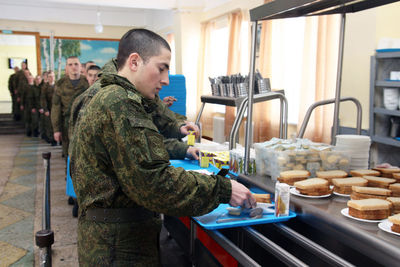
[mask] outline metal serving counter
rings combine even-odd
[[[297,213],[297,217],[291,221],[294,225],[298,221],[317,229],[331,238],[339,241],[359,252],[367,258],[373,259],[376,263],[388,266],[400,266],[400,236],[394,235],[378,229],[378,223],[362,222],[351,219],[346,217],[341,214],[342,209],[347,207],[346,203],[350,199],[345,197],[333,195],[327,198],[322,198],[314,199],[291,195],[290,203],[292,209]],[[237,180],[247,185],[255,186],[273,194],[275,182],[268,177],[262,176],[253,176],[239,175]]]

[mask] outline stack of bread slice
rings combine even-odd
[[[397,175],[400,175],[400,168],[394,167],[396,168],[372,168],[372,169],[380,172],[382,177],[391,178],[393,178],[394,173],[397,173]]]
[[[271,194],[253,194],[253,195],[256,200],[256,202],[263,203],[271,203]]]
[[[369,187],[353,186],[352,188],[352,192],[350,196],[352,200],[368,199],[369,198],[385,199],[391,196],[391,190],[383,188],[373,187]]]
[[[368,186],[372,187],[389,188],[389,185],[395,183],[396,181],[396,179],[380,177],[372,176],[364,176],[362,177],[368,180]]]
[[[400,233],[400,214],[396,214],[396,215],[391,216],[387,219],[392,223],[391,230],[394,232]]]
[[[350,175],[354,177],[372,176],[380,176],[380,172],[375,170],[365,169],[355,169],[357,170],[352,170],[350,171]]]
[[[395,197],[400,197],[400,183],[393,183],[395,184],[390,184],[389,186],[389,190],[393,191],[392,192],[392,196]]]
[[[379,220],[387,218],[390,216],[390,202],[382,199],[364,199],[360,200],[351,200],[346,203],[349,208],[349,215],[357,218],[369,220]]]
[[[400,182],[400,173],[393,173],[391,178],[392,178],[396,179],[399,184]]]
[[[320,178],[311,178],[306,180],[295,182],[294,185],[295,186],[297,191],[299,191],[300,194],[312,196],[320,196],[327,195],[332,193],[332,190],[330,189],[328,181],[324,179]]]
[[[310,175],[310,172],[305,170],[290,170],[288,171],[284,171],[280,173],[280,177],[277,178],[279,182],[284,183],[291,185],[293,185],[295,182],[300,181],[307,179]]]
[[[347,172],[346,172],[342,170],[331,170],[327,171],[317,171],[316,174],[317,177],[320,178],[326,179],[329,183],[329,185],[332,185],[332,179],[339,178],[344,178],[348,176]]]
[[[352,187],[355,186],[363,186],[361,187],[367,186],[368,182],[367,180],[361,177],[353,177],[349,178],[331,179],[334,186],[333,191],[338,193],[341,194],[350,195],[352,192]]]
[[[391,204],[392,213],[400,213],[400,197],[388,197],[386,200],[390,202]]]

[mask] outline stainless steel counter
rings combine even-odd
[[[341,214],[341,210],[347,207],[346,203],[350,198],[333,195],[327,198],[314,199],[291,195],[291,209],[295,211],[298,215],[297,219],[322,231],[331,237],[345,243],[361,253],[375,259],[378,263],[388,266],[395,266],[400,264],[400,236],[394,235],[378,229],[378,223],[362,222],[351,219],[346,217]],[[251,176],[239,175],[237,180],[251,186],[255,186],[273,194],[275,182],[268,177],[260,176]]]

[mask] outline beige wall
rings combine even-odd
[[[374,53],[380,38],[400,38],[400,31],[397,29],[400,24],[400,2],[352,14],[348,14],[346,20],[346,28],[344,54],[343,62],[342,89],[342,96],[353,96],[360,100],[363,110],[363,121],[362,125],[363,129],[369,129],[369,108],[370,64],[370,58]],[[341,126],[351,127],[355,127],[356,119],[356,110],[352,104],[342,104],[340,115]]]

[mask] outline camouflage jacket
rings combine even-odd
[[[46,83],[42,86],[40,100],[41,108],[43,108],[45,112],[47,111],[51,111],[52,105],[52,100],[54,92],[55,85],[51,85],[48,83]]]
[[[176,139],[183,137],[180,133],[180,127],[185,124],[184,120],[178,120],[176,114],[169,109],[160,99],[158,94],[154,100],[155,109],[152,113],[153,123],[155,123],[158,129],[166,139],[164,140],[164,144],[168,152],[171,159],[184,159],[188,148],[188,145]],[[117,74],[117,69],[116,60],[113,59],[106,63],[99,75],[100,77],[90,88],[75,98],[72,104],[68,132],[70,140],[72,140],[75,127],[84,111],[84,108],[97,93],[101,88],[101,79],[103,75],[112,74]]]
[[[88,83],[86,79],[81,75],[80,80],[76,87],[73,86],[68,76],[65,76],[56,82],[55,88],[52,100],[52,108],[51,119],[53,127],[54,132],[58,132],[62,131],[64,127],[65,118],[68,114],[67,113],[72,101],[76,96],[76,94],[80,94],[80,93],[88,88]]]
[[[164,145],[163,140],[151,118],[152,106],[135,88],[127,79],[117,75],[107,75],[102,78],[102,89],[97,93],[86,107],[79,122],[74,138],[70,145],[72,154],[71,167],[73,182],[80,209],[80,216],[84,216],[87,208],[132,208],[141,206],[149,210],[175,216],[198,216],[209,212],[216,208],[219,203],[228,203],[231,195],[231,187],[229,179],[215,175],[210,176],[170,166],[169,157]]]
[[[30,110],[34,108],[37,109],[40,107],[39,104],[39,97],[38,88],[34,85],[30,85],[28,84],[24,87],[23,92],[21,99],[21,105],[23,105],[25,110]]]

